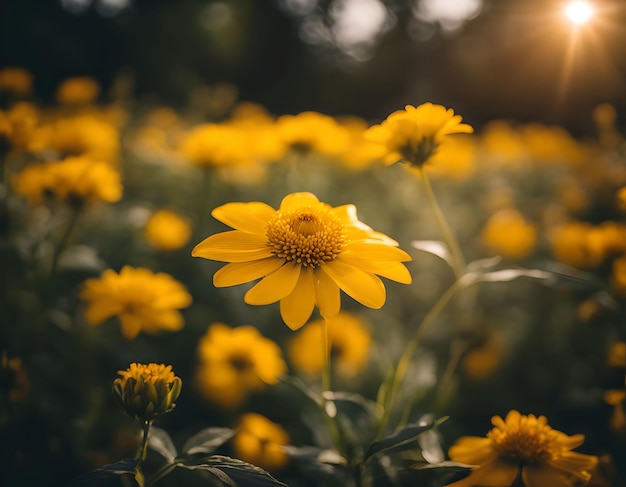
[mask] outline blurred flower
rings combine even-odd
[[[106,163],[94,160],[88,157],[69,157],[62,161],[34,164],[25,168],[14,176],[12,183],[16,192],[26,198],[32,204],[42,203],[47,196],[52,196],[61,201],[74,205],[79,205],[99,200],[107,202],[115,202],[121,200],[123,188],[120,179],[119,172]]]
[[[350,313],[343,312],[335,317],[327,320],[328,326],[328,340],[332,357],[338,373],[346,377],[353,377],[363,370],[369,359],[371,347],[371,334],[364,322]],[[317,320],[312,322],[289,341],[288,352],[291,363],[297,369],[313,376],[319,375],[322,371],[326,355],[323,349],[324,320]]]
[[[445,143],[439,146],[430,159],[428,167],[429,173],[436,177],[445,178],[457,181],[462,181],[468,179],[473,173],[475,169],[476,149],[476,141],[474,137],[470,135],[456,135],[458,136],[448,138]]]
[[[18,403],[25,400],[30,390],[30,382],[28,374],[23,365],[22,360],[18,357],[8,358],[5,351],[0,358],[0,389],[4,397],[7,397],[11,403]]]
[[[248,165],[256,161],[249,139],[245,136],[245,132],[234,126],[222,124],[211,123],[198,126],[193,129],[182,142],[179,148],[180,154],[196,166],[222,167],[236,165],[243,166]]]
[[[454,461],[476,466],[469,476],[448,485],[452,487],[492,486],[511,487],[520,473],[525,487],[572,487],[587,483],[591,476],[590,471],[598,462],[597,457],[570,451],[583,443],[584,435],[569,436],[550,427],[545,416],[523,415],[512,409],[503,420],[500,416],[493,416],[492,421],[494,428],[489,431],[486,438],[474,437],[462,437],[449,449],[449,456]]]
[[[467,352],[463,358],[461,363],[461,367],[464,373],[470,378],[478,381],[486,379],[494,373],[502,363],[506,353],[505,342],[501,333],[495,332],[491,332],[483,343]]]
[[[603,263],[607,258],[626,251],[626,227],[618,223],[608,221],[596,226],[582,222],[570,222],[554,230],[551,240],[553,251],[556,258],[569,265],[583,269],[587,269],[596,267]]]
[[[280,138],[293,152],[300,153],[316,152],[320,154],[335,156],[340,154],[348,147],[349,135],[346,129],[338,124],[334,118],[314,111],[307,111],[292,115],[282,115],[276,121],[276,130]]]
[[[169,251],[178,249],[184,246],[188,241],[191,235],[191,226],[189,220],[170,210],[163,209],[153,212],[145,227],[144,233],[147,240],[151,246],[158,250]]]
[[[171,365],[158,364],[154,363],[145,364],[131,363],[129,369],[117,371],[121,377],[114,380],[113,389],[114,396],[128,415],[146,421],[152,421],[164,414],[174,409],[176,400],[180,394],[182,386],[182,380],[173,373]]]
[[[573,138],[564,128],[556,126],[549,127],[538,123],[529,123],[522,126],[520,130],[524,146],[531,160],[540,163],[554,163],[562,162],[573,165],[580,165],[587,159],[588,155],[584,146]]]
[[[84,284],[80,294],[81,299],[87,302],[87,308],[85,314],[88,323],[93,326],[98,325],[113,316],[118,316],[124,338],[133,339],[142,331],[149,334],[156,334],[162,331],[176,331],[182,328],[184,324],[183,316],[178,310],[191,304],[192,298],[183,285],[168,274],[162,273],[154,273],[148,269],[124,266],[119,274],[108,268],[100,278],[88,279]]]
[[[358,220],[355,205],[345,205],[334,208],[320,201],[312,193],[294,193],[284,197],[278,211],[261,202],[229,203],[213,210],[212,216],[236,230],[213,235],[200,242],[192,251],[193,256],[226,262],[231,262],[215,273],[213,281],[216,287],[232,286],[262,278],[244,297],[245,302],[252,305],[264,305],[280,301],[281,316],[290,329],[297,329],[306,324],[316,305],[325,319],[336,316],[340,310],[340,289],[363,305],[377,309],[384,305],[386,298],[385,286],[377,275],[402,283],[411,283],[411,276],[403,263],[412,259],[408,254],[397,247],[398,243],[381,233],[376,232]]]
[[[483,242],[489,247],[496,251],[506,258],[517,259],[521,259],[529,255],[535,247],[537,239],[537,229],[532,223],[528,222],[520,212],[512,208],[506,208],[497,212],[490,217],[485,226],[482,233]]]
[[[262,390],[268,384],[272,385],[278,383],[278,378],[285,373],[286,369],[280,348],[271,340],[262,336],[256,328],[249,326],[231,328],[221,323],[213,323],[200,341],[198,350],[199,360],[196,379],[196,383],[201,393],[212,402],[223,408],[233,408],[239,406],[250,392]]]
[[[366,134],[368,138],[384,147],[384,161],[388,164],[403,161],[417,167],[423,166],[435,153],[440,145],[444,143],[449,135],[461,133],[472,133],[473,129],[470,125],[461,123],[462,117],[454,114],[454,110],[430,103],[426,103],[415,107],[407,105],[404,110],[398,110],[389,115],[381,124],[370,127]]]
[[[32,89],[33,77],[29,71],[23,68],[17,67],[7,67],[0,69],[0,92],[7,92],[17,96],[22,96],[30,94]]]
[[[626,185],[625,187],[621,187],[617,192],[617,201],[619,209],[623,212],[626,213]]]
[[[94,115],[83,114],[71,117],[60,118],[50,123],[38,127],[33,133],[28,145],[29,150],[35,152],[56,151],[60,156],[77,155],[87,155],[113,164],[117,161],[119,149],[119,135],[118,130],[113,124]]]
[[[58,87],[55,94],[57,101],[62,104],[85,104],[93,102],[98,97],[100,90],[99,85],[95,79],[88,77],[73,77],[64,80]]]
[[[236,457],[249,463],[271,471],[284,467],[288,462],[289,458],[284,448],[290,441],[289,435],[282,427],[263,416],[255,413],[248,413],[243,415],[237,428],[237,433],[233,440],[233,445]]]
[[[526,153],[523,142],[518,130],[509,123],[503,120],[495,120],[487,123],[481,132],[480,138],[483,151],[487,160],[495,165],[511,165],[525,160]]]
[[[39,115],[36,106],[31,103],[25,102],[15,103],[5,114],[6,120],[9,127],[8,137],[12,149],[23,150],[27,147],[31,136],[37,126]],[[4,118],[0,114],[0,119]],[[0,126],[3,124],[0,121]]]
[[[626,254],[614,260],[612,266],[612,281],[611,279],[612,286],[616,293],[621,296],[626,296]]]
[[[605,402],[613,407],[610,423],[611,427],[614,431],[626,431],[626,415],[625,411],[626,405],[626,384],[622,379],[626,371],[626,342],[621,341],[613,343],[609,349],[607,360],[608,366],[618,370],[617,374],[620,378],[621,383],[619,388],[611,389],[606,390],[603,395]]]

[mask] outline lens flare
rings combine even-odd
[[[575,25],[582,25],[588,22],[593,18],[595,11],[592,5],[588,2],[581,0],[575,0],[568,3],[564,8],[564,14],[571,23]]]

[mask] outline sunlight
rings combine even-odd
[[[588,2],[581,0],[575,0],[568,3],[564,8],[564,14],[571,23],[575,25],[582,25],[587,23],[593,18],[595,11],[592,5]]]

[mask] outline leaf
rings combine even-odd
[[[452,265],[451,256],[445,243],[441,241],[431,240],[416,240],[411,242],[411,244],[415,249],[423,251],[434,255],[444,260],[450,265]]]
[[[193,455],[200,454],[209,455],[222,445],[232,438],[235,434],[234,430],[229,428],[215,427],[211,427],[202,430],[190,437],[185,443],[183,447],[183,454],[188,455]]]
[[[217,455],[213,455],[208,457],[203,458],[196,463],[191,465],[181,463],[177,466],[190,470],[198,470],[210,473],[226,486],[233,487],[285,487],[285,484],[272,477],[269,473],[259,467],[237,459],[225,456]]]
[[[425,487],[430,486],[437,487],[448,484],[452,481],[458,480],[463,477],[459,474],[468,473],[472,469],[472,465],[449,461],[444,461],[436,463],[421,463],[410,466],[419,475],[413,476],[415,483]]]
[[[546,271],[535,269],[503,269],[501,270],[483,273],[477,272],[469,272],[460,277],[459,281],[462,286],[466,287],[472,284],[480,282],[508,282],[523,277],[527,277],[537,279],[553,279],[554,275],[551,273]]]
[[[466,267],[467,272],[477,272],[481,270],[485,270],[491,268],[492,268],[502,261],[502,259],[499,255],[491,258],[480,259],[470,262]]]
[[[284,449],[301,471],[304,478],[318,480],[317,485],[350,485],[352,480],[352,475],[346,459],[335,450],[328,449],[324,449],[314,446],[294,447],[296,446],[288,446]]]
[[[421,434],[437,426],[448,418],[443,418],[436,421],[421,421],[418,423],[410,423],[405,425],[392,435],[375,442],[371,443],[365,456],[363,462],[365,462],[374,455],[379,453],[405,444],[415,440]]]
[[[135,471],[138,461],[136,458],[123,460],[100,468],[84,474],[78,477],[70,483],[70,487],[140,487],[135,478]]]
[[[168,433],[164,430],[153,426],[150,428],[148,442],[148,446],[162,456],[169,462],[173,462],[177,455],[176,449]]]

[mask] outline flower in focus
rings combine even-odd
[[[93,102],[98,97],[100,90],[98,83],[93,78],[87,77],[73,77],[64,80],[58,87],[55,94],[57,101],[62,104],[85,104]]]
[[[233,445],[236,457],[252,464],[271,471],[284,467],[288,462],[289,458],[284,448],[290,441],[289,435],[282,427],[263,416],[255,413],[248,413],[243,415],[237,428],[237,433],[233,440]]]
[[[411,276],[402,262],[410,261],[411,257],[397,246],[397,242],[358,221],[355,205],[345,205],[334,208],[320,201],[312,193],[294,193],[284,197],[277,211],[263,202],[228,203],[213,210],[212,215],[220,221],[234,228],[234,230],[213,235],[200,242],[192,251],[191,255],[229,263],[215,273],[213,280],[216,287],[234,286],[261,278],[244,296],[245,302],[252,305],[264,305],[280,301],[280,312],[285,323],[292,329],[298,329],[306,323],[317,305],[323,318],[332,318],[340,312],[340,289],[365,306],[377,309],[384,305],[386,298],[385,286],[378,275],[402,283],[411,283]]]
[[[449,135],[461,133],[472,133],[473,129],[470,125],[461,123],[462,117],[454,114],[454,110],[430,103],[426,103],[415,107],[408,104],[404,110],[398,110],[389,115],[381,124],[372,126],[366,133],[366,137],[384,147],[384,163],[391,164],[401,161],[406,162],[413,166],[420,167],[430,160],[441,144],[445,143],[446,139]]]
[[[198,350],[199,360],[196,379],[196,383],[201,393],[212,402],[224,408],[233,408],[239,406],[250,392],[263,390],[267,385],[276,385],[279,377],[285,373],[286,367],[281,351],[277,344],[271,340],[262,336],[256,328],[249,326],[231,328],[221,323],[213,323],[200,341]]]
[[[7,67],[0,69],[0,92],[7,92],[18,96],[22,96],[30,94],[32,87],[33,77],[31,73],[24,68],[16,67]]]
[[[142,331],[149,334],[156,334],[162,331],[178,331],[184,326],[184,319],[179,310],[190,305],[193,299],[183,285],[168,274],[162,273],[154,273],[149,269],[124,266],[119,273],[109,269],[105,271],[100,278],[89,279],[85,282],[80,294],[81,299],[88,302],[85,314],[88,324],[95,326],[114,316],[119,318],[123,336],[128,339],[133,339]]]
[[[483,230],[482,237],[485,244],[505,257],[513,259],[521,259],[529,255],[535,247],[537,238],[537,231],[535,226],[526,220],[522,214],[515,209],[505,208],[491,216]]]
[[[42,203],[48,196],[53,196],[60,201],[80,205],[87,202],[96,201],[115,202],[121,199],[123,189],[119,172],[108,164],[104,162],[93,160],[88,157],[69,157],[62,161],[29,165],[14,176],[12,183],[16,192],[24,197],[32,204]]]
[[[170,210],[162,209],[153,213],[146,225],[144,231],[145,236],[149,244],[156,249],[167,251],[176,250],[184,246],[188,241],[191,235],[191,226],[189,220]]]
[[[114,396],[128,415],[146,421],[152,421],[164,414],[174,409],[176,400],[180,394],[182,386],[182,380],[173,373],[171,365],[158,364],[154,363],[145,364],[131,363],[128,369],[117,371],[121,377],[114,380],[113,389]]]
[[[338,373],[345,377],[354,377],[367,365],[372,343],[371,334],[364,322],[350,313],[341,313],[335,317],[328,319],[328,339],[331,352]],[[323,346],[324,320],[317,320],[310,323],[294,337],[289,342],[288,351],[291,362],[295,368],[313,376],[319,375],[323,369],[325,357]]]
[[[503,420],[500,416],[494,416],[492,420],[493,428],[488,432],[486,438],[469,436],[460,438],[449,450],[449,456],[454,461],[476,466],[468,476],[448,486],[453,487],[472,487],[479,486],[508,487],[512,486],[520,473],[525,487],[572,487],[586,484],[591,476],[590,471],[598,462],[597,457],[570,451],[583,443],[584,435],[579,434],[570,436],[551,428],[544,416],[523,415],[512,409]]]

